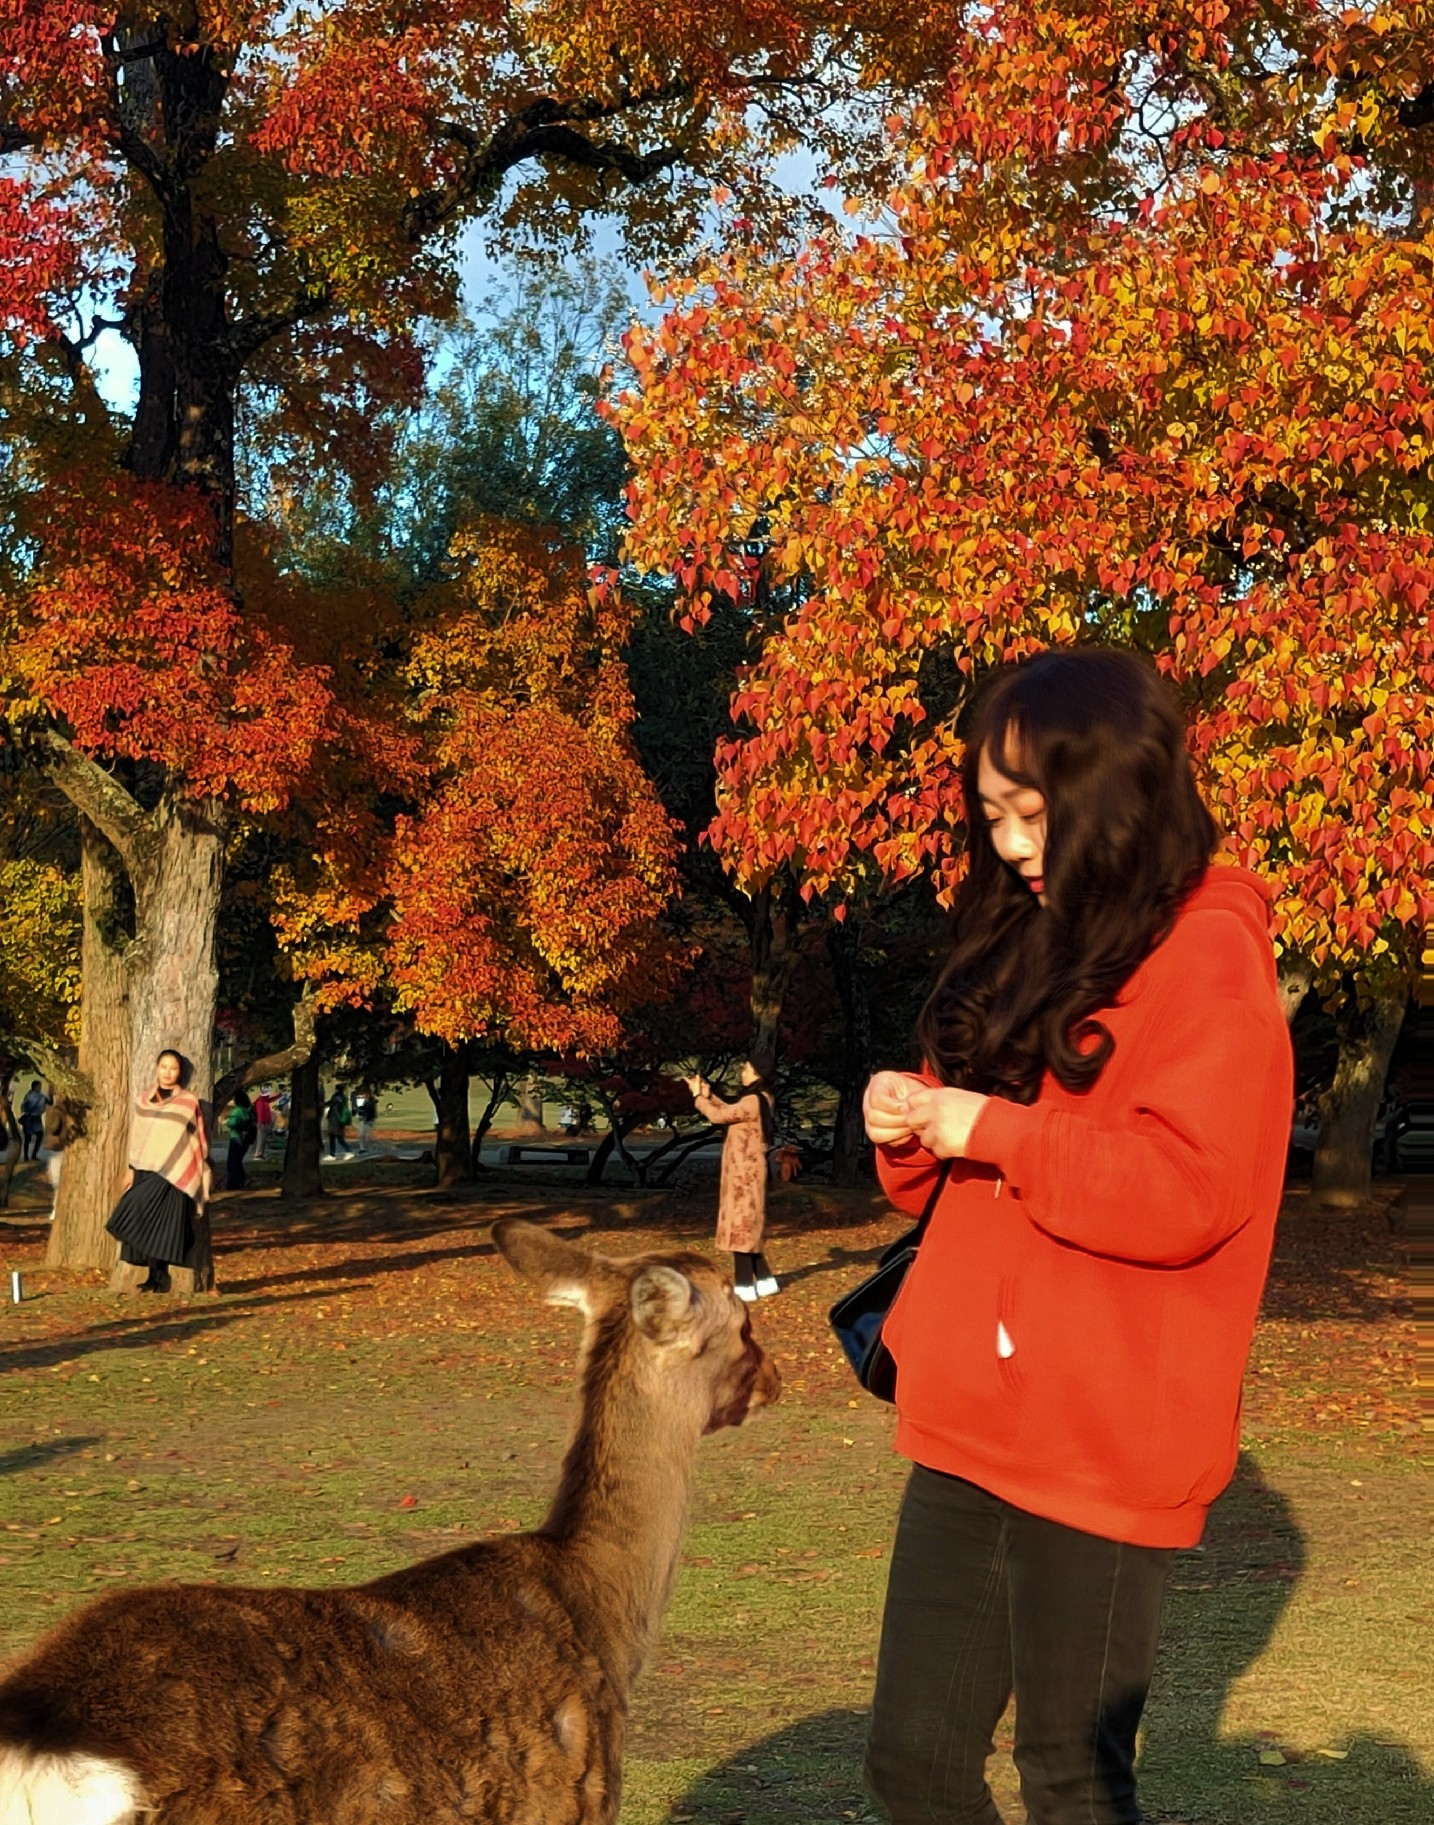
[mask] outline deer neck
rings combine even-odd
[[[695,1456],[703,1425],[697,1413],[673,1412],[670,1400],[627,1386],[618,1396],[592,1383],[606,1378],[589,1376],[581,1419],[565,1459],[556,1496],[539,1533],[554,1543],[575,1587],[584,1595],[590,1623],[606,1640],[610,1653],[635,1676],[668,1602],[683,1542]]]

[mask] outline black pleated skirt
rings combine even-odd
[[[152,1260],[184,1266],[195,1242],[194,1201],[157,1172],[136,1170],[132,1186],[123,1193],[106,1227],[121,1243],[120,1260],[132,1265],[145,1265]]]

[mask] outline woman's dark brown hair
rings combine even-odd
[[[1216,826],[1198,794],[1174,694],[1151,666],[1129,653],[1081,646],[1051,651],[1000,671],[974,713],[963,771],[970,867],[956,902],[951,951],[917,1023],[917,1039],[926,1062],[943,1081],[1026,1103],[1034,1099],[1047,1068],[1069,1090],[1092,1085],[1113,1051],[1113,1040],[1096,1013],[1113,1004],[1134,970],[1169,930],[1184,896],[1201,880],[1217,840]],[[1008,778],[1039,790],[1045,800],[1044,907],[996,852],[979,805],[978,770],[983,751]]]

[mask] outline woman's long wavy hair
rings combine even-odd
[[[1047,652],[1003,670],[975,708],[963,771],[970,867],[955,907],[950,953],[918,1020],[916,1036],[928,1067],[944,1081],[1025,1103],[1036,1098],[1045,1069],[1070,1091],[1089,1088],[1109,1060],[1115,1042],[1096,1014],[1113,1003],[1138,965],[1169,931],[1182,900],[1201,879],[1217,842],[1217,827],[1198,795],[1180,713],[1170,689],[1149,664],[1126,652],[1079,646]],[[979,804],[978,769],[983,751],[1007,777],[1040,791],[1045,802],[1044,907],[995,850]]]

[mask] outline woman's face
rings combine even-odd
[[[1043,795],[1036,788],[1020,784],[1002,772],[983,749],[979,760],[978,777],[981,810],[997,855],[1022,878],[1044,906],[1046,902],[1043,867],[1046,832],[1046,807]]]
[[[166,1053],[159,1058],[156,1065],[156,1084],[159,1089],[171,1090],[178,1086],[181,1070],[179,1059],[172,1054]]]
[[[740,1075],[743,1085],[751,1085],[757,1081],[758,1073],[750,1061],[745,1061],[742,1066]]]

